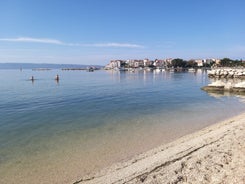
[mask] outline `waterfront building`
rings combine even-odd
[[[202,67],[203,66],[204,60],[200,59],[195,59],[195,63],[196,62],[198,67]]]
[[[135,59],[121,60],[111,60],[105,67],[105,69],[111,69],[130,68],[147,68],[153,66],[154,66],[157,68],[167,68],[171,67],[173,59],[172,58],[162,59],[155,59],[154,61],[150,60],[147,58],[146,58],[142,60]],[[220,61],[220,59],[193,59],[189,60],[192,61],[197,64],[198,67],[203,67],[214,63],[215,65],[219,65]]]

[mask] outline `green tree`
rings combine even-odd
[[[197,62],[196,64],[195,60],[190,60],[188,61],[186,66],[189,67],[193,68],[196,67],[197,67]]]
[[[178,58],[177,59],[173,59],[171,63],[171,64],[174,68],[181,67],[186,67],[187,63],[187,62],[182,59]]]
[[[231,67],[232,65],[233,60],[232,60],[229,58],[223,58],[222,60],[221,58],[220,65],[223,67]]]
[[[232,67],[243,66],[243,64],[241,60],[233,60],[229,58],[225,58],[220,61],[220,65],[224,67]]]

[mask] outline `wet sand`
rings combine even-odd
[[[245,183],[245,113],[208,127],[194,133],[184,136],[177,140],[146,152],[135,157],[125,162],[118,163],[95,174],[86,176],[74,182],[75,183],[85,184],[104,183],[108,184],[111,183],[155,183],[153,184],[162,183],[210,183]]]

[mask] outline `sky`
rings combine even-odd
[[[245,59],[245,0],[33,0],[0,0],[0,63],[10,63],[14,62],[35,63],[80,64],[95,64],[104,65],[115,59],[142,59],[147,58],[151,59],[178,58],[188,59],[221,58],[228,57],[234,59]]]

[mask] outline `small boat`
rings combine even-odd
[[[170,72],[175,72],[175,69],[174,68],[170,68],[169,71]]]
[[[163,69],[158,68],[154,71],[159,72],[163,71],[161,70]]]
[[[89,72],[94,72],[94,68],[90,67],[86,70]]]
[[[153,68],[147,67],[149,68],[146,68],[147,71],[153,71]]]
[[[135,72],[135,69],[131,68],[127,71],[131,72]]]
[[[126,71],[128,70],[123,67],[118,67],[120,68],[117,67],[113,69],[115,70],[113,71]]]
[[[188,72],[194,72],[197,71],[193,68],[190,68],[189,67]]]

